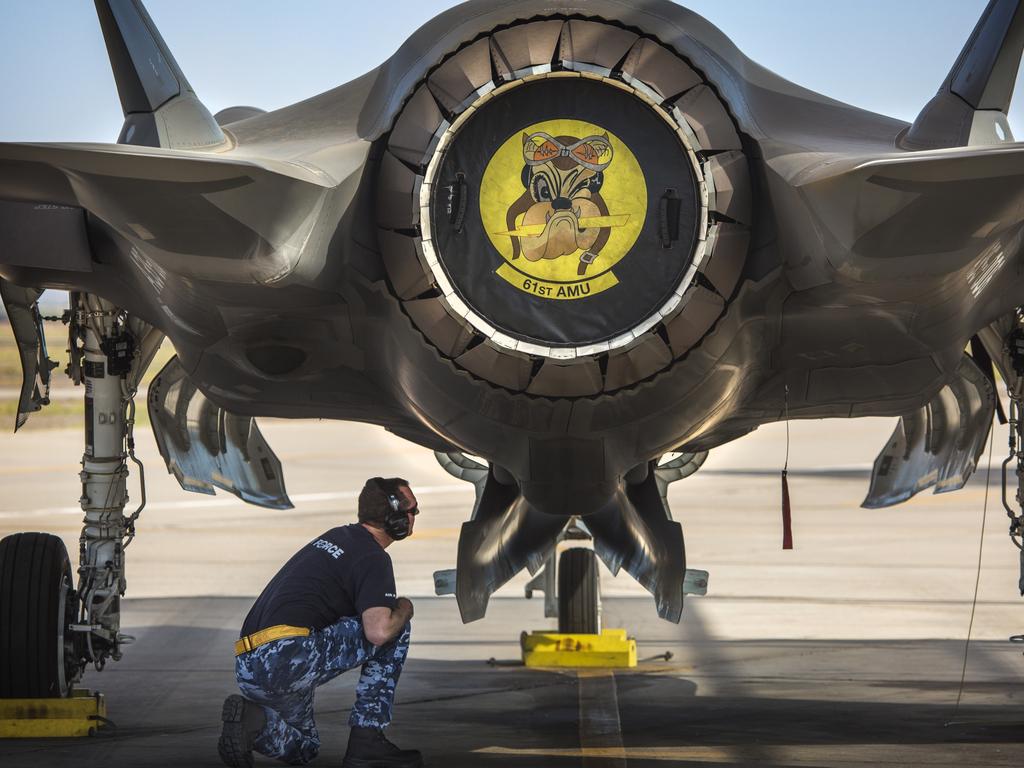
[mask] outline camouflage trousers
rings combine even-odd
[[[396,686],[407,654],[410,636],[410,624],[406,625],[396,638],[383,646],[374,646],[365,637],[360,619],[343,617],[336,623],[306,637],[287,638],[271,642],[236,657],[236,680],[245,698],[262,705],[266,715],[266,725],[255,741],[254,749],[262,754],[293,764],[304,764],[313,759],[319,751],[320,742],[313,714],[314,690],[349,669],[362,666],[361,676],[356,689],[356,700],[349,719],[349,725],[376,728],[386,727],[391,721]]]

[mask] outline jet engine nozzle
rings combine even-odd
[[[441,62],[410,96],[389,135],[377,178],[380,243],[392,286],[416,326],[436,348],[468,372],[511,390],[552,397],[591,396],[632,386],[666,368],[700,341],[722,312],[736,284],[747,251],[751,206],[747,163],[732,118],[712,87],[688,63],[654,39],[604,22],[554,19],[517,24],[466,45]]]

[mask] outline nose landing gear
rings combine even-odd
[[[558,586],[557,590],[559,633],[570,634],[600,634],[600,593],[598,568],[596,556],[592,549],[572,548],[563,551],[559,557],[557,573],[558,577]]]
[[[592,537],[581,522],[574,517],[558,537],[555,548],[542,567],[524,588],[526,599],[531,599],[535,591],[544,592],[544,617],[558,619],[558,632],[569,634],[601,634],[601,618],[600,581],[597,557],[592,544]]]

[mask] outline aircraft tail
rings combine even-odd
[[[915,150],[998,144],[1014,140],[1006,118],[1024,48],[1024,0],[990,0],[978,23],[937,94],[926,105],[900,141],[905,149]]]
[[[198,99],[145,9],[141,0],[94,0],[125,117],[118,143],[176,149],[207,151],[223,147],[226,143],[225,136],[209,111]]]

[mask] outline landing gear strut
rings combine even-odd
[[[121,646],[133,639],[120,633],[120,599],[125,590],[124,551],[145,500],[130,518],[123,515],[127,500],[128,457],[135,455],[132,434],[134,389],[129,389],[128,380],[136,341],[127,326],[127,318],[114,307],[94,297],[79,295],[75,322],[82,345],[81,367],[85,390],[85,447],[82,460],[82,495],[80,500],[85,517],[80,543],[79,590],[81,601],[80,621],[71,628],[85,636],[89,660],[100,670],[109,658],[121,659]]]
[[[1020,561],[1019,590],[1024,597],[1024,514],[1019,510],[1024,509],[1024,423],[1022,423],[1022,411],[1024,411],[1024,335],[1018,331],[1010,336],[1008,343],[1010,355],[1017,373],[1016,380],[1008,386],[1009,402],[1008,416],[1009,432],[1009,454],[1002,464],[1001,481],[1003,506],[1009,519],[1009,534],[1011,541],[1020,552]],[[1009,498],[1008,479],[1011,463],[1016,480],[1017,489],[1012,504]]]

